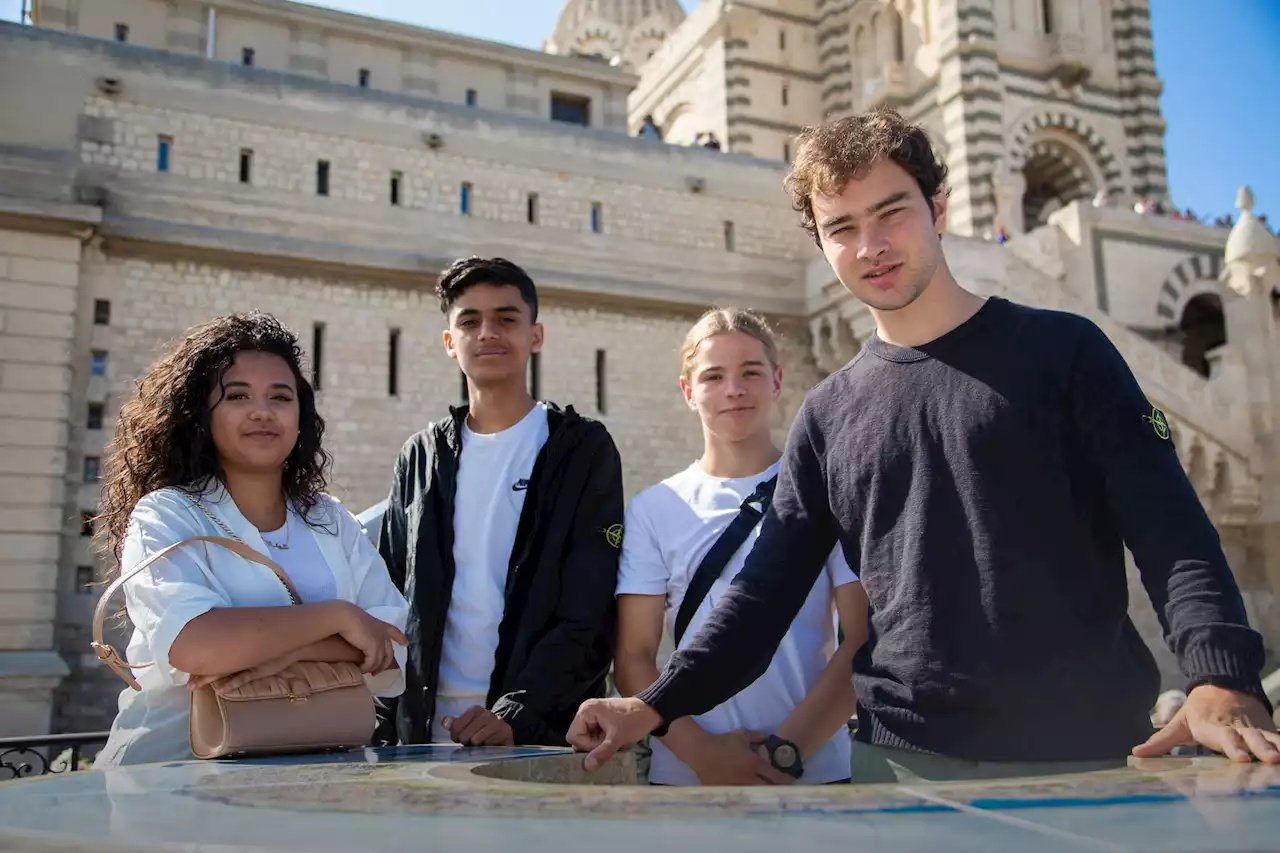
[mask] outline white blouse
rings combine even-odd
[[[134,628],[125,656],[131,664],[155,664],[133,671],[142,691],[126,687],[120,693],[118,711],[108,742],[94,763],[96,767],[192,759],[188,736],[189,695],[186,685],[189,676],[169,664],[170,647],[188,622],[213,608],[241,606],[291,606],[286,589],[272,571],[215,545],[193,542],[123,584],[127,611]],[[319,503],[293,534],[308,530],[332,577],[337,599],[351,602],[376,618],[405,630],[409,605],[391,581],[383,561],[349,511],[338,500],[323,494]],[[182,490],[167,487],[143,497],[132,512],[120,562],[124,572],[164,547],[194,536],[227,536]],[[248,546],[265,555],[273,554],[256,529],[239,511],[228,492],[219,484],[212,484],[199,500]],[[397,668],[365,678],[375,696],[396,697],[404,690],[405,647],[394,646]]]

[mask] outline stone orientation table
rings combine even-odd
[[[678,851],[864,851],[974,853],[1009,850],[1056,851],[1255,851],[1280,849],[1280,766],[1232,765],[1220,758],[1132,759],[1126,769],[1065,776],[978,782],[795,787],[678,789],[634,785],[634,762],[628,754],[597,774],[584,774],[580,755],[556,749],[425,746],[228,762],[183,762],[48,776],[0,784],[0,851],[258,851],[516,851],[520,853],[674,853]]]

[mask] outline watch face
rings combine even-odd
[[[798,756],[795,749],[791,746],[787,744],[781,744],[775,751],[774,756],[776,763],[782,767],[790,767],[795,764]]]

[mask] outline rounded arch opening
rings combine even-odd
[[[1183,309],[1178,328],[1182,343],[1181,359],[1183,364],[1206,378],[1210,377],[1209,352],[1226,343],[1226,329],[1221,298],[1215,293],[1202,293],[1189,300]]]
[[[1051,213],[1075,200],[1090,198],[1096,193],[1099,183],[1093,172],[1087,155],[1063,138],[1053,135],[1037,139],[1029,146],[1022,168],[1025,185],[1022,203],[1024,229],[1029,230],[1044,224]]]
[[[689,102],[681,102],[669,111],[666,115],[659,118],[659,126],[664,140],[669,143],[679,145],[685,145],[692,144],[696,139],[698,134],[708,128],[698,125],[698,119]]]

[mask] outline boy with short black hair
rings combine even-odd
[[[409,600],[407,688],[396,706],[385,711],[378,740],[392,743],[455,742],[467,745],[564,744],[567,727],[582,700],[603,695],[615,639],[615,590],[623,514],[621,461],[604,425],[530,396],[526,381],[529,358],[543,347],[536,286],[522,268],[504,259],[471,257],[454,262],[440,277],[436,291],[448,323],[442,341],[467,378],[469,402],[408,440],[399,456],[377,543],[392,577]]]

